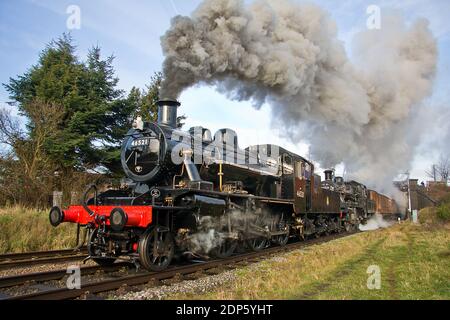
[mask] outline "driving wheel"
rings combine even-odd
[[[157,227],[152,228],[142,235],[139,244],[139,253],[140,263],[145,269],[158,272],[166,269],[170,264],[174,256],[174,248],[175,246],[172,234],[168,231],[162,230]]]

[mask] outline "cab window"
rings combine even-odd
[[[304,177],[304,166],[303,162],[297,162],[296,165],[297,178],[303,179]]]
[[[283,171],[285,175],[293,175],[294,168],[292,162],[292,158],[290,155],[286,154],[283,157]]]

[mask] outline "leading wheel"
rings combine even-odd
[[[158,272],[166,269],[170,264],[174,256],[174,248],[175,246],[172,234],[168,231],[161,230],[157,227],[152,228],[142,235],[139,244],[139,256],[141,264],[145,269]]]
[[[90,235],[89,240],[87,247],[88,253],[90,257],[93,257],[92,260],[101,266],[111,266],[116,260],[117,259],[108,257],[102,258],[102,255],[106,246],[103,242],[103,238],[98,237],[98,229],[96,229],[92,231]]]

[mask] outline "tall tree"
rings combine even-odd
[[[152,122],[156,122],[158,117],[158,109],[157,102],[161,99],[159,92],[163,76],[161,72],[157,72],[150,78],[150,84],[146,86],[144,90],[134,87],[131,90],[128,96],[127,103],[131,104],[132,108],[134,108],[135,112],[133,115],[135,117],[140,116],[145,121]],[[187,118],[183,115],[178,117],[178,124],[180,128],[184,125],[183,121]]]
[[[101,50],[97,47],[92,48],[89,52],[85,62],[80,61],[75,53],[76,49],[70,36],[65,34],[60,38],[51,42],[41,53],[37,64],[29,69],[26,73],[14,79],[10,79],[9,83],[4,85],[8,91],[12,100],[11,104],[16,105],[22,114],[29,119],[28,128],[33,139],[32,131],[35,124],[31,115],[40,104],[33,104],[37,99],[44,104],[52,103],[59,106],[63,115],[51,140],[45,142],[45,151],[63,170],[75,168],[79,170],[101,166],[111,169],[117,168],[117,147],[130,124],[129,115],[134,111],[132,106],[122,99],[123,91],[117,89],[118,80],[113,67],[114,56],[103,60],[101,56]]]
[[[144,121],[151,121],[149,122],[157,121],[158,114],[158,110],[157,103],[159,99],[159,90],[162,80],[162,72],[157,72],[150,78],[150,84],[146,86],[146,90],[141,90],[134,87],[131,92],[129,98],[135,99],[136,107],[136,115],[142,117]]]

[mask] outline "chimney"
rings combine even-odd
[[[181,105],[178,101],[174,100],[166,99],[165,100],[161,100],[157,102],[158,108],[158,124],[170,127],[176,129],[177,127],[177,110]]]
[[[328,181],[333,181],[334,177],[334,170],[327,170],[323,173],[325,173],[325,180]]]

